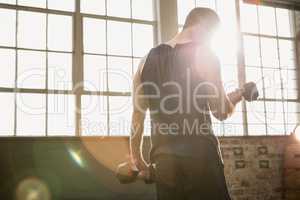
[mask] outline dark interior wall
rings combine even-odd
[[[12,199],[17,190],[24,181],[33,179],[41,181],[48,189],[52,199],[132,199],[154,199],[154,186],[145,185],[141,182],[129,185],[120,185],[114,176],[114,172],[118,164],[126,160],[126,156],[128,156],[128,138],[124,137],[96,138],[20,138],[0,138],[0,183],[1,199]],[[284,147],[289,139],[286,137],[238,137],[234,138],[220,138],[225,165],[225,171],[230,191],[234,199],[259,199],[263,200],[270,199],[274,200],[281,199],[282,177],[282,164]],[[145,140],[146,152],[149,148],[149,137]]]

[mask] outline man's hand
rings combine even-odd
[[[257,100],[259,96],[259,94],[256,84],[253,82],[249,82],[245,84],[244,85],[242,89],[243,89],[243,96],[245,100],[249,102]]]
[[[150,174],[149,165],[142,159],[144,158],[134,158],[133,156],[132,161],[133,165],[136,167],[139,172],[139,178],[144,179],[148,179],[150,178]]]

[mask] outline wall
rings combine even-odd
[[[16,189],[21,182],[30,178],[34,178],[43,182],[51,193],[53,199],[128,199],[132,200],[137,199],[154,199],[154,186],[147,186],[140,182],[132,185],[120,185],[114,177],[114,171],[117,165],[126,160],[125,158],[128,153],[128,138],[122,137],[117,137],[113,138],[0,138],[0,199],[12,199],[12,194],[16,194]],[[287,137],[239,137],[235,138],[220,138],[225,165],[225,171],[231,195],[234,200],[277,200],[281,199],[282,187],[282,163],[284,147],[288,141]],[[146,139],[146,148],[149,148],[149,140]]]
[[[250,138],[225,139],[221,139],[222,149],[225,165],[225,175],[226,175],[230,191],[233,199],[242,200],[279,200],[282,196],[282,175],[283,153],[287,142],[287,138],[281,137],[248,137]]]

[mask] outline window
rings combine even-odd
[[[199,1],[195,0],[177,0],[179,29],[183,26],[185,18],[191,9],[195,7],[208,7],[216,10],[220,17],[222,24],[212,43],[212,47],[220,58],[222,74],[225,89],[229,91],[238,86],[238,73],[244,73],[247,81],[252,81],[256,82],[261,96],[259,101],[250,103],[242,104],[238,106],[234,115],[229,119],[224,122],[219,122],[213,118],[213,125],[216,134],[225,136],[248,135],[276,135],[289,134],[299,119],[299,112],[297,78],[298,70],[296,66],[295,48],[294,19],[294,12],[290,10],[278,8],[245,4],[241,0],[238,6],[235,0],[226,1],[216,0],[212,1],[204,0]],[[244,69],[239,69],[238,64],[237,40],[239,32],[237,31],[236,6],[240,7],[240,21],[243,46],[243,60],[246,62],[241,67]],[[219,35],[226,35],[226,40]],[[247,123],[247,127],[243,126]]]
[[[3,106],[0,108],[2,117],[5,121],[0,127],[0,135],[30,136],[61,135],[75,135],[75,102],[72,93],[73,43],[73,22],[74,0],[62,1],[53,0],[35,1],[28,0],[10,1],[5,1],[1,0],[0,3],[10,4],[4,8],[0,8],[0,21],[3,26],[0,31],[0,61],[2,70],[0,74],[0,93]]]
[[[84,55],[83,59],[84,83],[84,91],[91,95],[83,95],[82,99],[82,135],[128,135],[130,131],[132,104],[130,96],[132,88],[132,78],[141,58],[144,57],[154,44],[154,31],[156,23],[153,16],[154,10],[153,0],[113,0],[107,1],[81,0],[81,14],[83,18],[83,45]]]
[[[295,50],[294,11],[286,9],[245,4],[241,2],[241,20],[244,49],[246,76],[247,81],[254,81],[258,83],[261,96],[260,101],[256,103],[247,103],[248,135],[279,135],[291,133],[299,117],[297,77],[298,70],[296,64]],[[293,106],[293,112],[290,111]]]
[[[154,4],[152,0],[113,0],[109,1],[99,0],[43,0],[39,1],[29,0],[0,0],[0,21],[2,27],[0,31],[0,61],[2,68],[0,75],[0,94],[5,106],[0,107],[1,115],[5,115],[5,123],[0,126],[0,135],[31,136],[73,136],[79,134],[90,136],[104,135],[128,135],[130,131],[132,77],[140,61],[154,45],[154,32],[156,25],[154,14]],[[80,14],[80,19],[75,17]],[[78,75],[83,71],[83,76]],[[73,32],[76,27],[77,32]]]

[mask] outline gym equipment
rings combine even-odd
[[[154,183],[155,175],[155,169],[154,165],[150,165],[149,168],[150,175],[149,178],[145,179],[145,178],[140,176],[140,172],[138,170],[134,165],[129,162],[126,162],[121,164],[117,166],[116,176],[117,178],[121,184],[129,184],[134,182],[138,180],[142,180],[143,181],[147,184],[151,184]]]
[[[249,82],[245,84],[244,84],[242,89],[243,93],[244,94],[242,94],[245,100],[249,102],[257,100],[259,96],[259,94],[256,84],[253,82]]]

